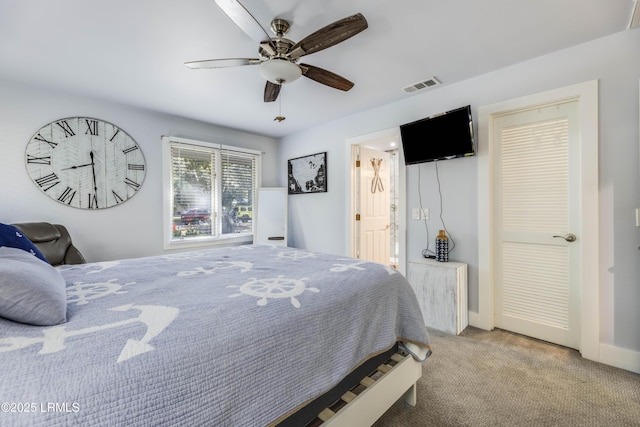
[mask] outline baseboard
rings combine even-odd
[[[635,351],[602,343],[600,345],[600,356],[598,362],[630,371],[636,373],[640,373],[640,352]]]
[[[619,347],[607,344],[599,343],[599,359],[594,361],[640,374],[640,352]],[[470,311],[468,313],[469,325],[481,329],[485,329],[481,324],[478,312]]]
[[[484,329],[480,326],[479,317],[479,313],[477,312],[472,311],[468,311],[468,321],[469,325],[477,328]]]

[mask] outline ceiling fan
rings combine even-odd
[[[296,80],[302,75],[317,82],[339,90],[348,91],[353,87],[354,83],[337,74],[315,66],[298,62],[301,57],[326,49],[348,39],[366,29],[368,25],[363,15],[359,13],[334,22],[318,30],[296,43],[283,37],[290,29],[290,22],[276,18],[271,23],[271,29],[276,35],[272,38],[244,6],[238,0],[215,0],[218,6],[251,38],[259,43],[258,58],[233,58],[205,60],[186,62],[186,66],[193,69],[210,68],[220,68],[250,65],[259,65],[261,75],[267,80],[264,92],[264,102],[273,102],[278,98],[282,85]]]

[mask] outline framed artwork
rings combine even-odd
[[[288,194],[301,194],[310,193],[327,192],[327,167],[326,152],[322,152],[315,154],[301,157],[288,160]]]

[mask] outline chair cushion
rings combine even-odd
[[[21,249],[37,257],[43,261],[49,262],[39,249],[35,246],[33,242],[26,237],[19,229],[12,225],[4,224],[0,223],[0,247],[4,246],[7,247]]]
[[[73,244],[68,231],[63,225],[43,222],[31,222],[29,223],[19,223],[13,224],[27,237],[34,243],[52,266],[56,266],[66,264],[81,264],[86,262],[82,255]]]
[[[45,326],[60,324],[66,321],[67,298],[66,293],[66,282],[59,272],[49,264],[23,250],[10,247],[0,247],[0,317],[14,321],[32,325]]]

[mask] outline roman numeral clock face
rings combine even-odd
[[[27,145],[26,154],[26,165],[28,173],[33,181],[42,192],[57,202],[70,206],[83,209],[103,209],[123,203],[135,195],[141,187],[145,178],[146,168],[144,157],[140,148],[127,133],[115,125],[98,119],[81,117],[74,117],[55,121],[44,126],[35,133]]]

